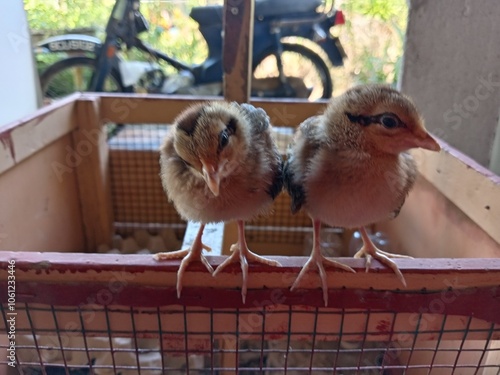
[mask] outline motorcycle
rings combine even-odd
[[[148,30],[148,23],[140,11],[140,0],[116,0],[106,28],[106,37],[103,43],[96,37],[72,34],[56,36],[40,42],[36,50],[42,53],[66,52],[69,56],[48,67],[41,75],[41,86],[46,98],[54,99],[78,91],[97,91],[138,92],[197,95],[222,95],[223,5],[193,7],[189,16],[198,23],[200,32],[208,44],[208,57],[203,63],[191,66],[147,45],[138,36]],[[331,5],[329,10],[321,0],[255,0],[255,11],[251,95],[259,97],[294,97],[312,100],[332,97],[333,83],[328,64],[319,54],[301,41],[307,39],[321,49],[333,66],[342,66],[345,53],[338,38],[330,34],[330,29],[345,22],[342,12]],[[119,52],[125,48],[135,48],[146,53],[154,61],[125,61]],[[156,61],[161,60],[177,70],[177,74],[166,74]]]

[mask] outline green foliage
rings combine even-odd
[[[149,23],[149,31],[141,35],[142,39],[156,48],[176,58],[189,64],[200,63],[204,60],[207,54],[207,45],[198,30],[197,24],[188,15],[192,6],[203,5],[202,1],[171,1],[153,0],[141,3],[141,11]],[[106,25],[114,4],[116,0],[24,0],[29,25],[32,31],[41,31],[47,36],[61,33],[65,30],[69,30],[77,28],[92,28],[96,30],[96,36],[103,39]],[[55,60],[53,56],[38,56],[40,70]],[[137,51],[128,51],[126,54],[129,59],[138,59],[143,60],[149,57]]]
[[[24,0],[25,9],[27,13],[28,22],[32,30],[48,31],[70,29],[85,27],[91,27],[103,30],[105,26],[114,2],[113,0]]]
[[[336,0],[334,5],[344,11],[346,24],[338,28],[334,28],[347,52],[348,57],[345,61],[346,67],[340,72],[333,69],[336,91],[345,89],[355,83],[382,82],[395,85],[399,76],[403,51],[403,46],[407,20],[407,0]],[[141,2],[141,10],[150,25],[149,31],[140,37],[156,48],[189,64],[201,63],[207,55],[206,43],[199,32],[197,25],[189,16],[190,7],[217,3],[221,4],[222,0],[150,0]],[[24,0],[30,26],[32,30],[43,30],[53,34],[68,29],[87,27],[96,28],[98,38],[103,38],[105,27],[115,0]],[[130,51],[125,54],[130,60],[143,60],[149,57],[137,51]],[[39,56],[39,69],[53,62],[54,56]]]
[[[339,5],[346,15],[346,23],[341,40],[348,50],[349,60],[348,64],[352,75],[352,80],[356,83],[386,83],[396,86],[400,73],[405,33],[407,22],[408,6],[406,0],[346,0]]]
[[[42,54],[36,56],[37,68],[38,73],[41,74],[45,69],[59,60],[65,57],[65,55],[61,54]]]
[[[406,22],[407,4],[407,0],[352,0],[345,3],[344,8],[346,11],[371,17],[376,18],[385,22],[392,22],[394,19],[401,23],[400,27]],[[406,17],[401,17],[402,14]]]
[[[180,60],[189,64],[196,64],[204,61],[208,53],[207,45],[198,29],[198,24],[188,16],[191,6],[186,6],[180,7],[179,4],[167,3],[160,1],[153,2],[141,5],[141,11],[149,23],[150,28],[147,34],[142,36],[142,39],[156,48]]]

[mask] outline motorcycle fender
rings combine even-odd
[[[318,43],[321,47],[327,54],[333,66],[343,66],[343,59],[346,58],[346,54],[341,44],[339,39],[336,37],[329,37],[324,40]]]
[[[98,38],[92,36],[77,34],[67,34],[63,35],[60,35],[48,38],[38,43],[36,47],[35,51],[39,53],[75,52],[84,53],[96,53],[96,49],[100,47],[102,43]]]

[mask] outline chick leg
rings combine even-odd
[[[365,255],[366,259],[366,272],[368,272],[373,258],[377,259],[380,262],[393,270],[402,284],[406,287],[407,284],[403,275],[394,261],[389,258],[401,258],[412,259],[412,257],[404,255],[396,254],[392,254],[381,250],[376,247],[373,243],[364,227],[359,228],[363,241],[363,246],[354,256],[354,258],[360,258]]]
[[[171,252],[158,253],[153,256],[156,261],[175,259],[182,259],[177,275],[177,295],[179,299],[180,297],[182,289],[182,280],[186,269],[189,264],[194,261],[201,261],[211,274],[214,272],[212,267],[202,253],[203,248],[210,251],[210,248],[204,245],[201,240],[205,226],[205,224],[201,224],[195,239],[190,248],[182,250]]]
[[[228,265],[239,260],[241,266],[243,283],[242,281],[242,297],[243,303],[245,303],[247,291],[248,267],[248,262],[258,262],[272,266],[282,266],[279,262],[262,257],[249,250],[246,242],[244,229],[245,225],[244,221],[238,219],[237,223],[238,227],[238,242],[232,245],[230,249],[232,253],[224,262],[219,265],[213,274],[214,277]]]
[[[327,276],[324,268],[324,264],[351,272],[356,272],[351,267],[335,261],[330,260],[323,256],[321,252],[320,237],[321,221],[313,219],[313,248],[310,257],[294,282],[290,290],[296,289],[310,268],[315,266],[318,268],[321,281],[325,306],[328,306],[328,295]]]

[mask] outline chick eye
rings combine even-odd
[[[381,124],[385,127],[389,129],[395,128],[399,126],[399,121],[395,116],[388,114],[384,114],[380,119]]]
[[[229,135],[227,131],[228,130],[222,130],[219,136],[219,149],[223,149],[228,144],[229,140]]]

